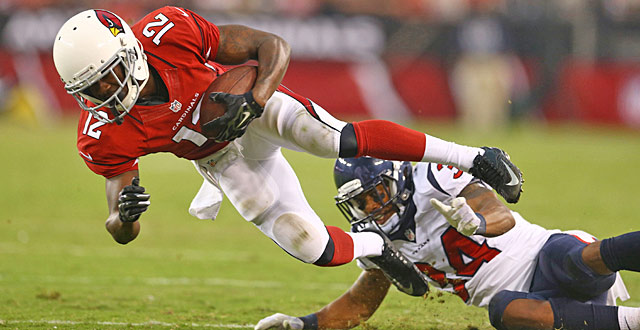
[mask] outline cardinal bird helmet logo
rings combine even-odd
[[[124,33],[123,25],[119,18],[114,14],[108,11],[102,10],[95,10],[97,17],[102,24],[109,29],[112,34],[116,36],[120,33]]]

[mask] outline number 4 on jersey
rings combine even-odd
[[[441,240],[448,260],[450,265],[458,276],[473,277],[480,267],[486,262],[490,261],[502,252],[498,249],[487,246],[486,241],[480,244],[468,237],[461,234],[453,227],[449,227],[441,236]],[[430,278],[437,283],[443,288],[450,284],[452,285],[455,294],[461,297],[465,302],[470,298],[465,286],[467,279],[455,279],[447,278],[446,273],[431,266],[425,263],[419,263],[415,265]]]

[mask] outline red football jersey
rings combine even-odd
[[[132,27],[133,32],[142,44],[150,65],[155,68],[168,89],[169,103],[150,106],[135,105],[121,125],[100,123],[87,111],[83,111],[80,117],[77,134],[77,147],[80,154],[90,169],[94,172],[109,178],[128,171],[137,169],[139,156],[159,152],[169,152],[179,157],[193,160],[202,158],[219,150],[228,143],[217,143],[208,139],[201,133],[199,104],[204,92],[214,79],[225,70],[219,65],[211,62],[216,56],[219,40],[219,31],[217,27],[193,12],[186,9],[174,7],[163,7],[148,14]]]

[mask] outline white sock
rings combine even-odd
[[[618,317],[619,325],[621,330],[640,330],[640,308],[636,308],[623,306],[618,306]]]
[[[426,148],[423,156],[422,161],[454,166],[466,172],[472,167],[474,158],[479,154],[484,154],[484,149],[461,145],[424,134],[426,135]]]
[[[354,233],[346,232],[351,236],[353,240],[354,246],[354,259],[361,257],[374,256],[381,256],[384,241],[378,234],[371,232],[364,232]]]

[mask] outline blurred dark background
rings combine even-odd
[[[293,50],[292,60],[283,84],[312,99],[339,118],[372,117],[402,121],[416,119],[456,120],[474,129],[486,130],[534,120],[541,122],[571,121],[640,128],[640,0],[246,0],[122,1],[62,0],[0,0],[0,119],[21,120],[37,124],[49,123],[79,112],[74,100],[65,93],[52,63],[51,52],[54,36],[66,19],[78,12],[90,8],[101,8],[113,11],[132,23],[159,6],[174,5],[192,9],[215,24],[237,23],[276,33],[289,41]]]

